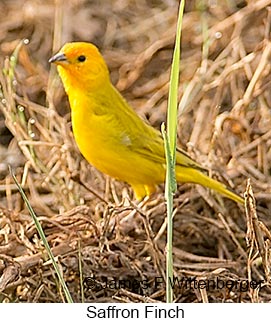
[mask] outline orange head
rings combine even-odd
[[[48,60],[50,63],[54,63],[58,65],[58,70],[66,91],[68,94],[72,91],[92,91],[104,85],[109,79],[109,74],[107,66],[97,47],[90,43],[80,42],[74,42],[72,43],[66,43],[58,53]]]

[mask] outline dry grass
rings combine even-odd
[[[169,73],[176,25],[177,1],[128,1],[107,0],[101,5],[99,1],[76,0],[67,2],[57,1],[1,1],[0,8],[0,58],[1,62],[0,143],[0,300],[7,302],[59,302],[64,299],[55,275],[38,238],[34,224],[9,174],[8,165],[13,168],[40,220],[75,301],[91,301],[150,302],[165,301],[165,285],[155,285],[155,277],[165,277],[165,207],[162,187],[151,199],[137,204],[133,200],[130,188],[99,173],[82,158],[73,140],[67,99],[54,70],[49,72],[48,59],[64,42],[74,40],[92,41],[101,49],[110,68],[113,81],[136,110],[157,128],[165,121]],[[174,273],[180,279],[239,281],[251,280],[264,281],[260,289],[237,290],[189,288],[185,285],[174,289],[174,299],[179,302],[270,302],[270,240],[271,146],[270,37],[271,15],[268,8],[271,0],[225,1],[213,6],[206,5],[204,14],[193,0],[187,2],[183,31],[180,96],[185,112],[179,120],[179,145],[185,147],[194,158],[210,169],[210,173],[247,196],[246,210],[230,201],[214,195],[206,189],[192,185],[181,185],[175,199],[174,238]],[[22,38],[30,39],[30,43],[21,47],[14,77],[6,72],[12,70],[8,59]],[[83,268],[81,274],[84,280],[84,297],[81,292],[79,262]],[[257,213],[250,185],[246,188],[249,177],[257,203]],[[126,286],[112,286],[114,281],[126,280]],[[209,36],[201,31],[203,26],[209,26]],[[135,281],[147,281],[150,286],[137,285]],[[97,283],[95,288],[90,288],[94,277]],[[113,283],[105,288],[105,281]]]

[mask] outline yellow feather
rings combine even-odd
[[[99,51],[92,43],[69,43],[63,46],[59,53],[52,57],[49,61],[57,64],[59,73],[70,102],[72,117],[72,126],[76,142],[81,152],[88,161],[99,170],[117,179],[128,182],[132,187],[138,200],[155,191],[156,185],[164,182],[166,169],[165,164],[164,144],[160,133],[142,120],[134,111],[111,83],[107,66]],[[178,150],[176,154],[176,177],[178,182],[189,182],[199,184],[214,190],[227,197],[239,203],[245,203],[241,197],[227,189],[225,185],[205,175],[201,166],[194,161],[182,151]]]

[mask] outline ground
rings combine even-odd
[[[33,221],[11,175],[10,166],[25,192],[41,223],[74,301],[83,302],[165,302],[165,258],[166,236],[165,222],[166,214],[163,184],[152,197],[139,203],[135,201],[130,187],[100,173],[83,159],[73,139],[68,101],[54,67],[49,65],[48,60],[67,41],[91,41],[99,47],[110,69],[112,81],[139,114],[158,129],[166,119],[167,100],[170,68],[174,44],[178,6],[178,1],[108,0],[102,2],[82,0],[65,1],[3,0],[0,5],[0,62],[1,66],[0,87],[0,294],[1,302],[61,302],[65,300],[54,271],[38,235]],[[187,1],[182,29],[182,51],[179,94],[178,144],[209,171],[210,175],[222,181],[239,194],[247,197],[246,209],[205,189],[191,184],[180,185],[174,199],[174,273],[175,277],[174,302],[270,302],[270,264],[271,154],[270,35],[271,17],[269,8],[271,0],[203,1]],[[255,196],[257,211],[254,205],[251,187]]]

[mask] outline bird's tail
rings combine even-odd
[[[220,182],[209,177],[199,170],[195,168],[188,167],[177,165],[176,170],[176,178],[177,182],[188,182],[202,185],[215,191],[236,202],[242,204],[244,204],[244,199],[230,190],[225,185]]]

